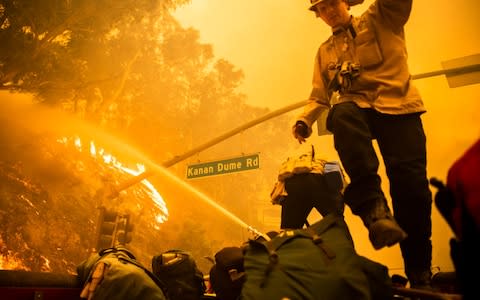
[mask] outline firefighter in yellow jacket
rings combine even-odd
[[[314,148],[312,144],[308,151],[295,156],[288,157],[282,164],[280,168],[277,181],[271,193],[271,198],[272,204],[277,204],[282,206],[281,215],[281,229],[299,229],[308,224],[307,218],[314,207],[323,217],[330,214],[334,214],[343,216],[344,206],[342,191],[345,185],[345,179],[340,164],[334,161],[327,161],[315,155]]]
[[[420,115],[426,111],[420,95],[412,82],[407,63],[404,26],[409,17],[413,0],[375,0],[360,17],[350,16],[349,7],[364,0],[310,0],[310,9],[332,29],[332,35],[319,47],[314,64],[313,87],[308,103],[293,127],[293,135],[301,143],[312,134],[312,125],[323,113],[327,113],[326,124],[318,124],[325,127],[333,134],[335,147],[350,181],[344,192],[345,203],[351,208],[352,212],[360,217],[369,231],[369,237],[375,250],[399,243],[404,262],[405,272],[412,287],[430,287],[432,249],[431,240],[431,212],[432,198],[426,172],[426,139]],[[378,173],[379,160],[372,144],[373,139],[377,140],[389,180],[394,218],[389,210]]]

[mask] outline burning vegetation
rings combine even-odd
[[[2,226],[0,230],[0,265],[2,269],[19,269],[37,271],[63,271],[74,273],[76,264],[85,258],[94,246],[96,219],[99,204],[111,206],[119,210],[129,211],[141,222],[140,218],[150,226],[142,226],[156,231],[168,217],[168,211],[165,202],[151,183],[146,180],[123,192],[114,199],[101,199],[98,194],[104,187],[120,182],[142,171],[128,168],[103,149],[98,149],[93,142],[88,143],[88,152],[79,138],[32,138],[28,144],[17,143],[16,147],[3,148],[2,156],[11,158],[0,162],[0,222]],[[14,154],[9,152],[14,149]]]

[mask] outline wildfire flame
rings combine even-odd
[[[0,255],[0,270],[18,270],[31,271],[30,267],[26,266],[24,260],[19,257],[19,253],[17,253],[11,250],[7,250],[3,240],[0,236],[0,248],[2,248],[2,252]],[[51,272],[50,262],[47,258],[41,255],[39,261],[41,264],[41,272]],[[26,249],[30,249],[25,243],[24,246]]]
[[[115,169],[128,174],[135,176],[139,175],[145,171],[145,165],[136,163],[137,170],[132,169],[125,166],[114,156],[106,151],[102,148],[97,148],[93,140],[88,143],[88,149],[89,153],[92,157],[96,159],[100,159],[103,163]],[[146,189],[147,193],[161,213],[156,215],[156,221],[159,223],[164,223],[168,218],[168,209],[165,202],[162,197],[153,185],[146,178],[140,182]],[[81,152],[85,150],[82,142],[79,137],[74,137],[73,142],[74,146]],[[64,144],[68,144],[70,139],[66,137],[58,139],[58,142]]]
[[[24,270],[29,271],[30,269],[24,265],[23,261],[22,260],[15,257],[13,253],[9,250],[7,254],[0,255],[0,269],[5,270]]]

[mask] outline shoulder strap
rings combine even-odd
[[[251,245],[263,247],[267,250],[269,254],[273,253],[283,245],[292,239],[302,237],[311,239],[317,245],[323,242],[321,235],[331,227],[340,222],[341,217],[333,215],[327,215],[320,221],[304,229],[286,230],[279,233],[276,237],[269,241],[265,241],[264,239],[260,239],[250,240],[249,243]]]
[[[296,238],[306,238],[312,240],[312,242],[320,248],[325,255],[327,264],[336,257],[335,252],[325,244],[321,236],[322,232],[323,233],[338,222],[338,217],[328,215],[319,222],[305,229],[287,230],[281,232],[273,239],[269,241],[261,240],[252,240],[249,244],[263,247],[268,253],[269,262],[265,271],[265,275],[261,283],[261,287],[265,286],[268,277],[278,264],[279,259],[277,251],[281,246]]]
[[[327,231],[330,227],[343,223],[343,218],[344,217],[333,214],[328,214],[330,215],[327,215],[321,220],[306,228],[307,231],[308,229],[308,232],[313,233],[312,232],[318,235],[320,235]]]
[[[284,244],[295,238],[303,237],[301,235],[297,234],[298,230],[287,230],[282,232],[281,232],[273,239],[268,241],[261,239],[254,240],[250,241],[250,245],[264,248],[267,252],[269,261],[267,267],[266,267],[264,276],[260,284],[261,287],[264,287],[270,274],[275,268],[278,264],[278,255],[276,251]]]
[[[328,261],[335,258],[336,256],[335,252],[329,247],[324,242],[321,236],[311,227],[307,227],[305,231],[311,236],[312,240],[312,242],[320,248],[328,259],[326,262],[330,262]]]

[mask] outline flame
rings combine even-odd
[[[16,270],[31,271],[31,268],[25,264],[26,259],[23,259],[20,257],[21,253],[6,249],[6,246],[1,236],[0,238],[0,249],[3,249],[0,255],[0,270]],[[34,260],[38,263],[41,263],[40,268],[40,272],[51,272],[50,260],[44,256],[40,254],[39,260]],[[24,249],[28,250],[30,249],[26,243],[23,244]]]
[[[145,171],[145,165],[136,163],[137,170],[132,169],[125,166],[114,156],[106,151],[102,148],[97,148],[93,140],[88,145],[90,155],[96,159],[100,159],[105,164],[123,172],[131,175],[136,176]],[[168,218],[169,213],[165,202],[160,194],[152,184],[147,180],[145,179],[140,182],[146,189],[147,193],[161,213],[156,215],[156,221],[159,223],[164,223]],[[73,142],[74,146],[79,150],[77,151],[83,152],[83,143],[79,137],[74,137]],[[68,144],[69,139],[65,137],[56,140],[60,143],[64,144]]]
[[[168,209],[166,206],[166,204],[161,196],[155,188],[148,180],[145,179],[140,182],[148,189],[150,196],[155,203],[156,206],[163,212],[165,212],[165,215],[157,215],[155,220],[159,223],[164,223],[167,219],[168,213]],[[124,167],[120,165],[121,170],[134,176],[136,176],[144,172],[145,171],[145,167],[141,164],[137,164],[137,171]]]
[[[21,270],[30,271],[30,268],[26,267],[21,259],[16,258],[13,254],[12,256],[12,251],[8,250],[8,254],[0,255],[0,269],[5,270]]]
[[[50,262],[51,261],[46,258],[46,257],[42,255],[41,258],[44,260],[44,264],[41,268],[41,272],[51,272]]]

